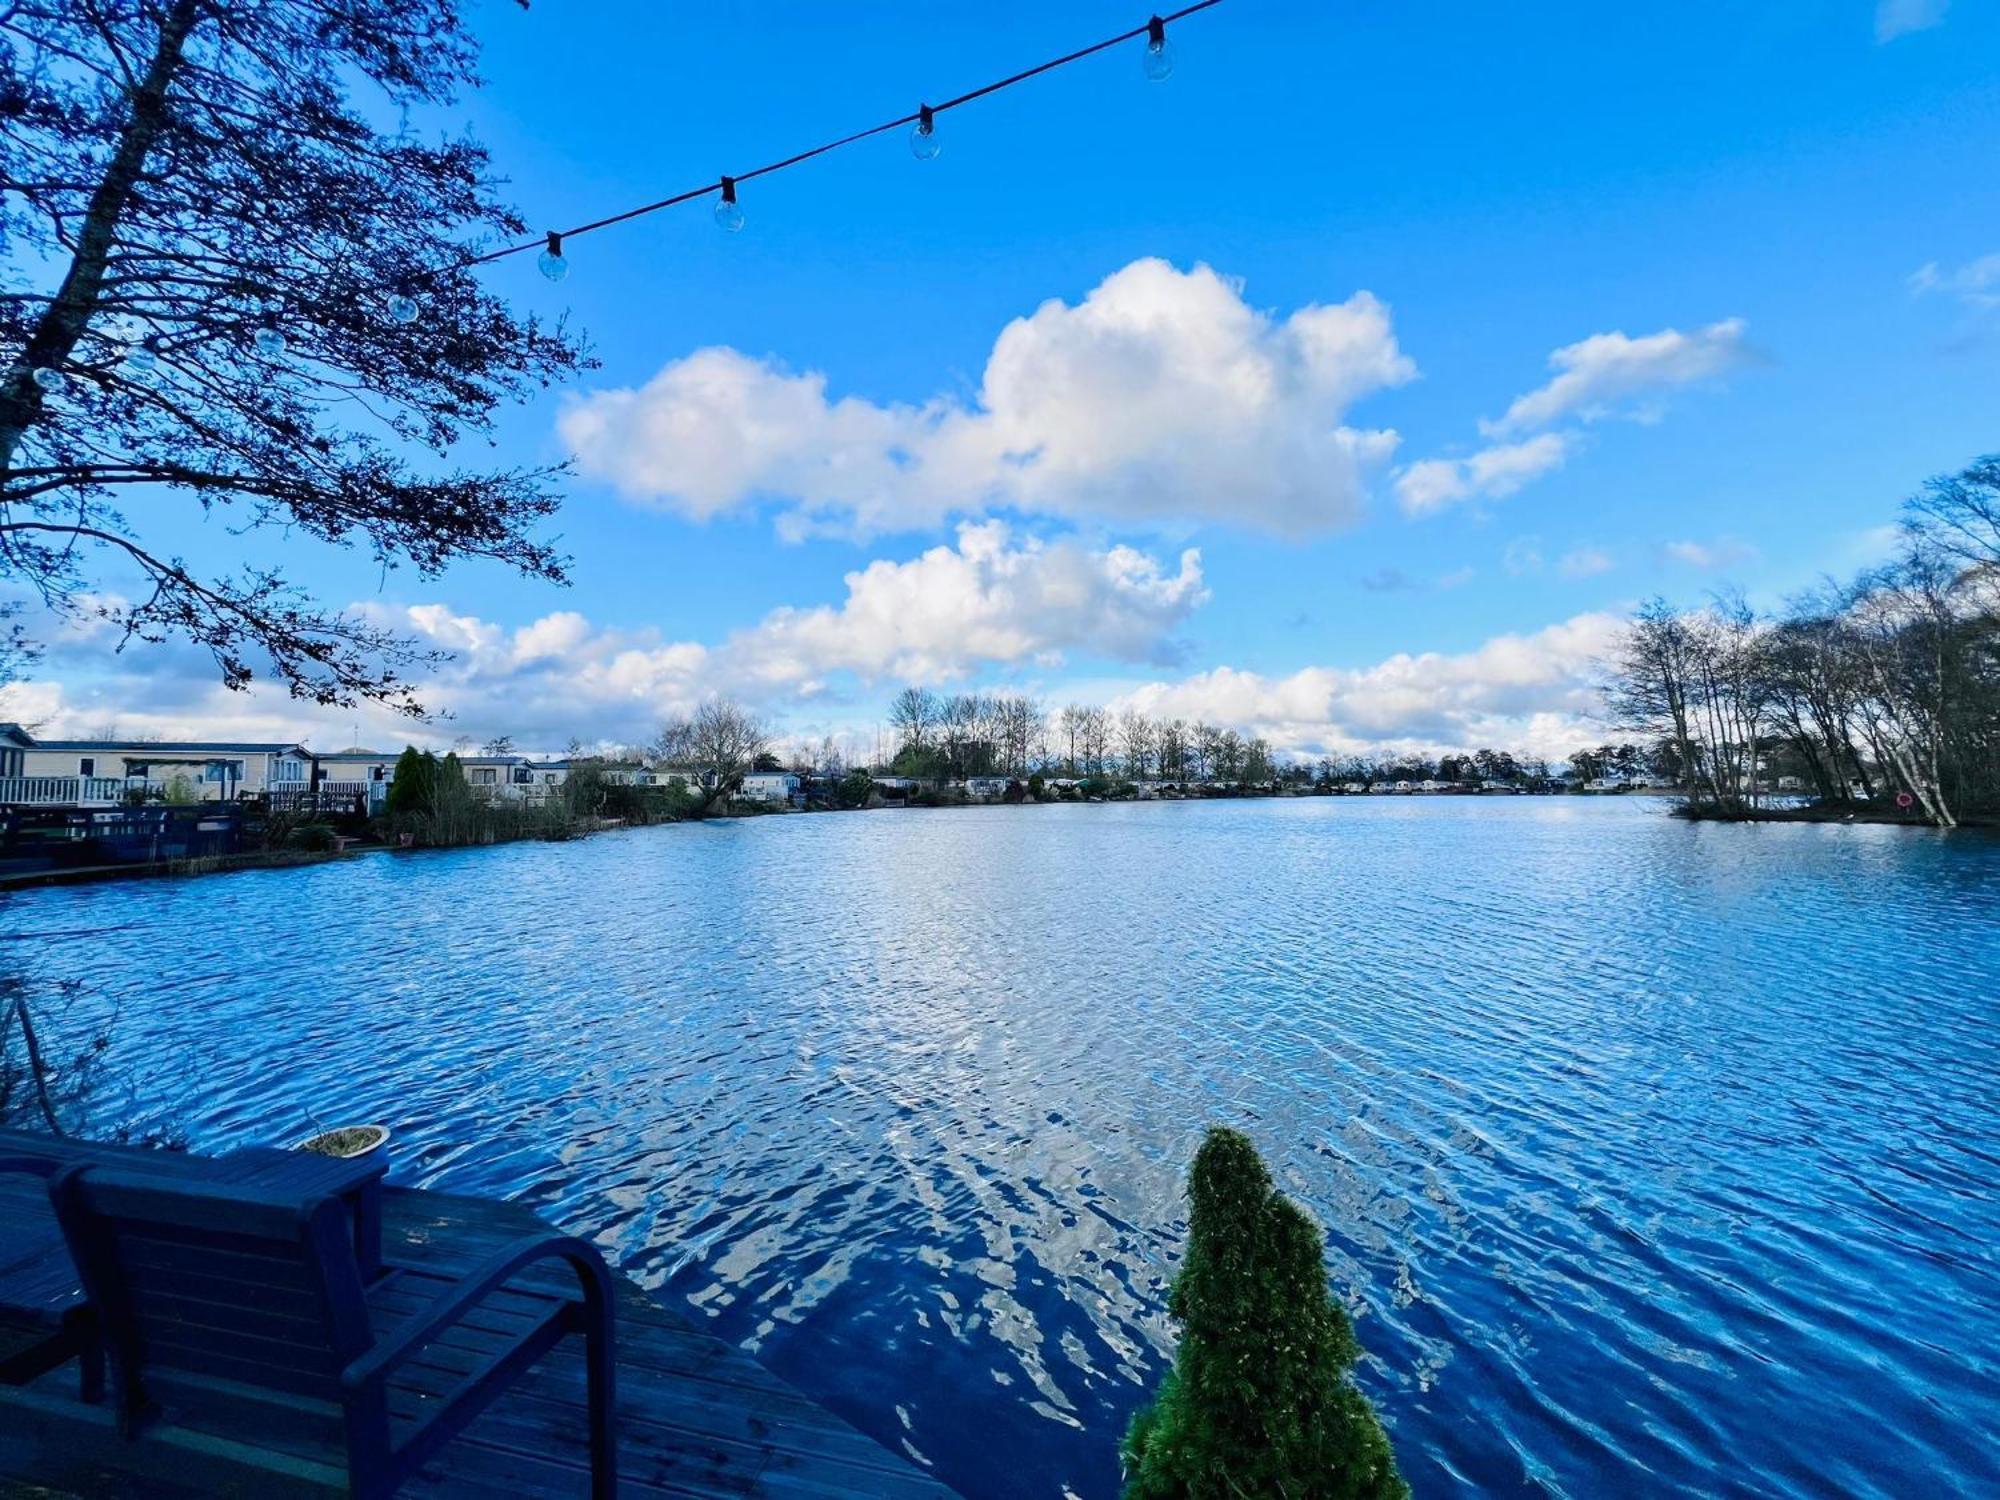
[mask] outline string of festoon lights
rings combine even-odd
[[[1174,71],[1175,51],[1167,26],[1219,4],[1223,0],[1199,0],[1164,15],[1154,14],[1145,23],[934,104],[924,103],[911,112],[741,172],[564,230],[549,230],[540,238],[468,255],[444,268],[414,274],[390,291],[383,308],[392,321],[406,325],[420,318],[423,284],[439,276],[539,250],[537,268],[552,282],[561,282],[570,272],[569,243],[577,238],[689,202],[714,196],[713,215],[718,228],[734,234],[745,226],[738,187],[865,140],[908,126],[911,153],[920,161],[934,160],[943,149],[937,118],[950,111],[1126,43],[1144,39],[1140,60],[1145,79],[1163,83]],[[253,343],[259,354],[273,360],[283,355],[287,346],[278,304],[268,301],[260,308]],[[128,370],[143,374],[157,368],[162,348],[156,336],[126,340],[114,333],[114,341],[124,342],[123,362]],[[34,368],[32,378],[47,394],[56,395],[69,378],[57,367]]]
[[[1145,39],[1140,61],[1145,78],[1162,83],[1173,73],[1175,54],[1166,26],[1219,4],[1222,0],[1200,0],[1170,13],[1150,17],[1145,23],[935,104],[921,104],[911,112],[737,174],[565,230],[548,230],[543,239],[505,247],[464,261],[466,266],[491,262],[539,248],[536,264],[544,276],[559,283],[569,272],[566,245],[577,237],[688,202],[714,195],[713,216],[718,227],[733,234],[744,228],[745,216],[739,197],[739,186],[870,138],[908,126],[910,150],[918,160],[934,160],[943,149],[936,118],[944,113],[1133,40]],[[403,322],[413,320],[419,310],[407,292],[392,301],[391,314]]]

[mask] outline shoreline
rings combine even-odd
[[[370,855],[435,853],[527,842],[563,842],[627,828],[660,826],[691,821],[891,811],[929,811],[984,807],[1084,806],[1147,801],[1182,803],[1313,800],[1504,800],[1495,794],[1458,793],[1231,793],[1153,798],[1057,798],[1006,800],[912,800],[873,807],[776,807],[748,804],[703,818],[603,819],[590,826],[571,826],[558,831],[527,832],[503,838],[405,848],[386,843],[357,841],[339,850],[275,849],[152,863],[106,864],[0,872],[0,892],[135,879],[192,878],[257,870],[311,867]],[[1930,830],[1936,826],[1914,813],[1856,807],[1815,806],[1724,810],[1683,801],[1668,814],[1683,821],[1701,823],[1782,823],[1893,826]],[[1662,789],[1506,793],[1505,800],[1632,797],[1672,800],[1685,794]],[[2000,818],[1977,814],[1962,818],[1956,827],[1977,830],[2000,828]]]
[[[1941,828],[1916,812],[1866,807],[1813,805],[1788,808],[1763,808],[1728,810],[1689,803],[1673,810],[1672,816],[1687,822],[1742,823],[1800,823],[1805,824],[1891,826],[1948,832],[1958,829],[1992,829],[2000,826],[2000,817],[1978,813],[1962,816],[1952,828]]]

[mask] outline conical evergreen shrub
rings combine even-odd
[[[409,816],[426,814],[431,811],[434,802],[437,767],[436,757],[407,745],[397,761],[386,799],[386,811],[393,816]]]
[[[1310,1217],[1279,1194],[1250,1139],[1233,1129],[1212,1128],[1189,1170],[1190,1234],[1186,1257],[1170,1293],[1169,1308],[1183,1327],[1175,1365],[1151,1404],[1135,1417],[1125,1443],[1126,1500],[1405,1500],[1409,1493],[1380,1420],[1347,1375],[1360,1350],[1345,1312],[1332,1298],[1324,1270],[1322,1233]]]

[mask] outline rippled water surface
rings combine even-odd
[[[1115,1439],[1171,1353],[1163,1300],[1184,1232],[1180,1176],[1205,1121],[1241,1123],[1329,1232],[1329,1268],[1369,1352],[1362,1370],[1418,1494],[1974,1495],[1999,1493],[2000,840],[1875,828],[1682,826],[1645,799],[1351,800],[961,810],[758,820],[621,832],[578,843],[366,859],[302,870],[22,893],[4,898],[10,930],[116,929],[63,943],[7,945],[48,974],[81,974],[123,1009],[114,1049],[135,1118],[179,1120],[202,1149],[297,1136],[315,1119],[390,1122],[401,1181],[525,1197],[598,1243],[667,1299],[973,1497],[1115,1495]]]

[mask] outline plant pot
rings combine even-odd
[[[298,1143],[295,1149],[340,1158],[356,1158],[383,1148],[391,1137],[389,1127],[377,1124],[362,1124],[337,1127],[321,1132]]]

